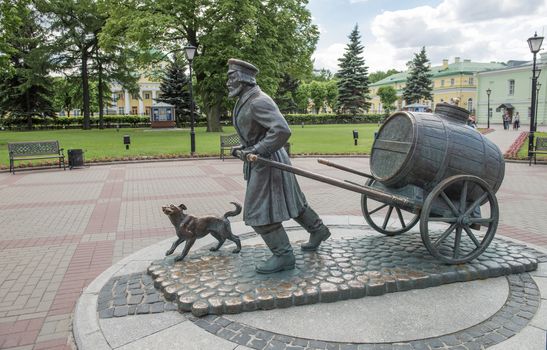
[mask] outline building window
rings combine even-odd
[[[474,78],[473,77],[469,77],[469,85],[474,85]]]
[[[124,93],[119,93],[117,96],[117,100],[124,100]]]
[[[151,107],[145,107],[145,111],[146,115],[150,116],[151,111]]]
[[[124,107],[118,107],[118,113],[119,115],[123,115],[125,114]]]
[[[138,113],[138,107],[136,106],[132,106],[132,109],[131,114],[133,115],[137,115]]]
[[[472,98],[469,98],[467,102],[467,110],[470,112],[474,111],[473,110],[473,102]]]
[[[150,93],[144,93],[145,100],[146,98],[147,100],[150,99]]]
[[[140,97],[139,96],[138,94],[132,94],[132,99],[136,100]]]
[[[454,86],[455,80],[452,78],[450,82],[450,85],[453,86]]]
[[[441,86],[444,86],[444,80],[445,79],[441,80]]]
[[[515,81],[512,79],[508,81],[508,95],[514,95],[515,85]]]

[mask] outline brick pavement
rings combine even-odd
[[[136,251],[173,235],[171,225],[160,209],[161,205],[171,203],[185,203],[193,215],[220,214],[231,208],[230,201],[243,201],[244,187],[240,162],[236,160],[207,160],[144,163],[138,164],[116,164],[63,171],[55,169],[20,172],[15,175],[0,172],[0,263],[4,267],[0,272],[0,349],[67,349],[71,347],[70,331],[73,308],[82,290],[107,267]],[[507,163],[506,178],[498,194],[501,217],[498,233],[545,247],[547,243],[545,228],[547,196],[547,167],[540,165],[530,167],[526,164]],[[306,179],[300,179],[301,186],[312,206],[322,215],[361,215],[360,195]],[[358,181],[358,177],[318,164],[313,158],[296,158],[295,165],[330,176]],[[368,158],[337,158],[335,161],[365,172],[369,170]]]

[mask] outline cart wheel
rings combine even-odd
[[[419,214],[413,213],[385,203],[379,202],[369,198],[364,194],[362,195],[361,206],[363,215],[367,223],[378,232],[389,236],[393,236],[401,234],[409,230],[416,225],[420,217]],[[366,185],[370,186],[374,183],[375,179],[370,179]],[[375,222],[371,215],[378,213],[377,218],[377,222]],[[395,219],[390,223],[390,219]],[[380,216],[384,219],[379,220]]]
[[[486,182],[478,177],[469,175],[460,175],[450,177],[439,183],[427,197],[422,208],[420,228],[423,243],[432,255],[444,262],[451,264],[457,264],[469,262],[479,256],[488,246],[494,237],[497,228],[499,217],[499,210],[497,201],[495,196]],[[478,232],[482,227],[486,227],[486,231],[483,235]],[[466,198],[477,198],[471,202]]]

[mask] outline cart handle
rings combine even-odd
[[[317,161],[318,163],[332,167],[348,172],[365,177],[370,179],[374,179],[374,176],[373,176],[369,174],[358,171],[339,164],[337,164],[328,160],[324,159],[318,159]]]

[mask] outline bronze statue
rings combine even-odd
[[[162,207],[162,211],[168,216],[176,231],[177,239],[165,254],[166,256],[171,255],[182,242],[186,242],[185,246],[181,254],[175,258],[175,261],[183,260],[197,239],[204,237],[209,233],[219,241],[218,245],[210,249],[210,251],[216,251],[223,245],[226,239],[233,241],[236,245],[236,249],[231,252],[235,253],[239,253],[241,249],[240,239],[232,233],[229,217],[238,216],[242,209],[241,205],[235,202],[230,202],[235,206],[235,210],[226,212],[223,217],[207,216],[198,218],[192,215],[185,214],[184,211],[188,209],[183,203],[178,206],[172,205]]]
[[[292,248],[281,222],[292,218],[310,233],[309,241],[301,245],[302,250],[313,251],[330,236],[330,232],[316,213],[308,204],[304,195],[301,191],[294,174],[258,163],[252,163],[247,160],[247,155],[254,154],[263,158],[290,165],[289,156],[283,147],[291,135],[291,131],[286,121],[273,100],[259,88],[256,82],[256,75],[259,71],[253,64],[237,59],[229,59],[228,64],[228,76],[227,87],[231,98],[238,97],[233,113],[233,123],[241,141],[241,146],[232,148],[232,155],[241,158],[244,162],[244,177],[247,183],[243,217],[246,224],[252,227],[263,239],[273,254],[268,260],[256,267],[257,272],[266,274],[295,268],[295,260]]]

